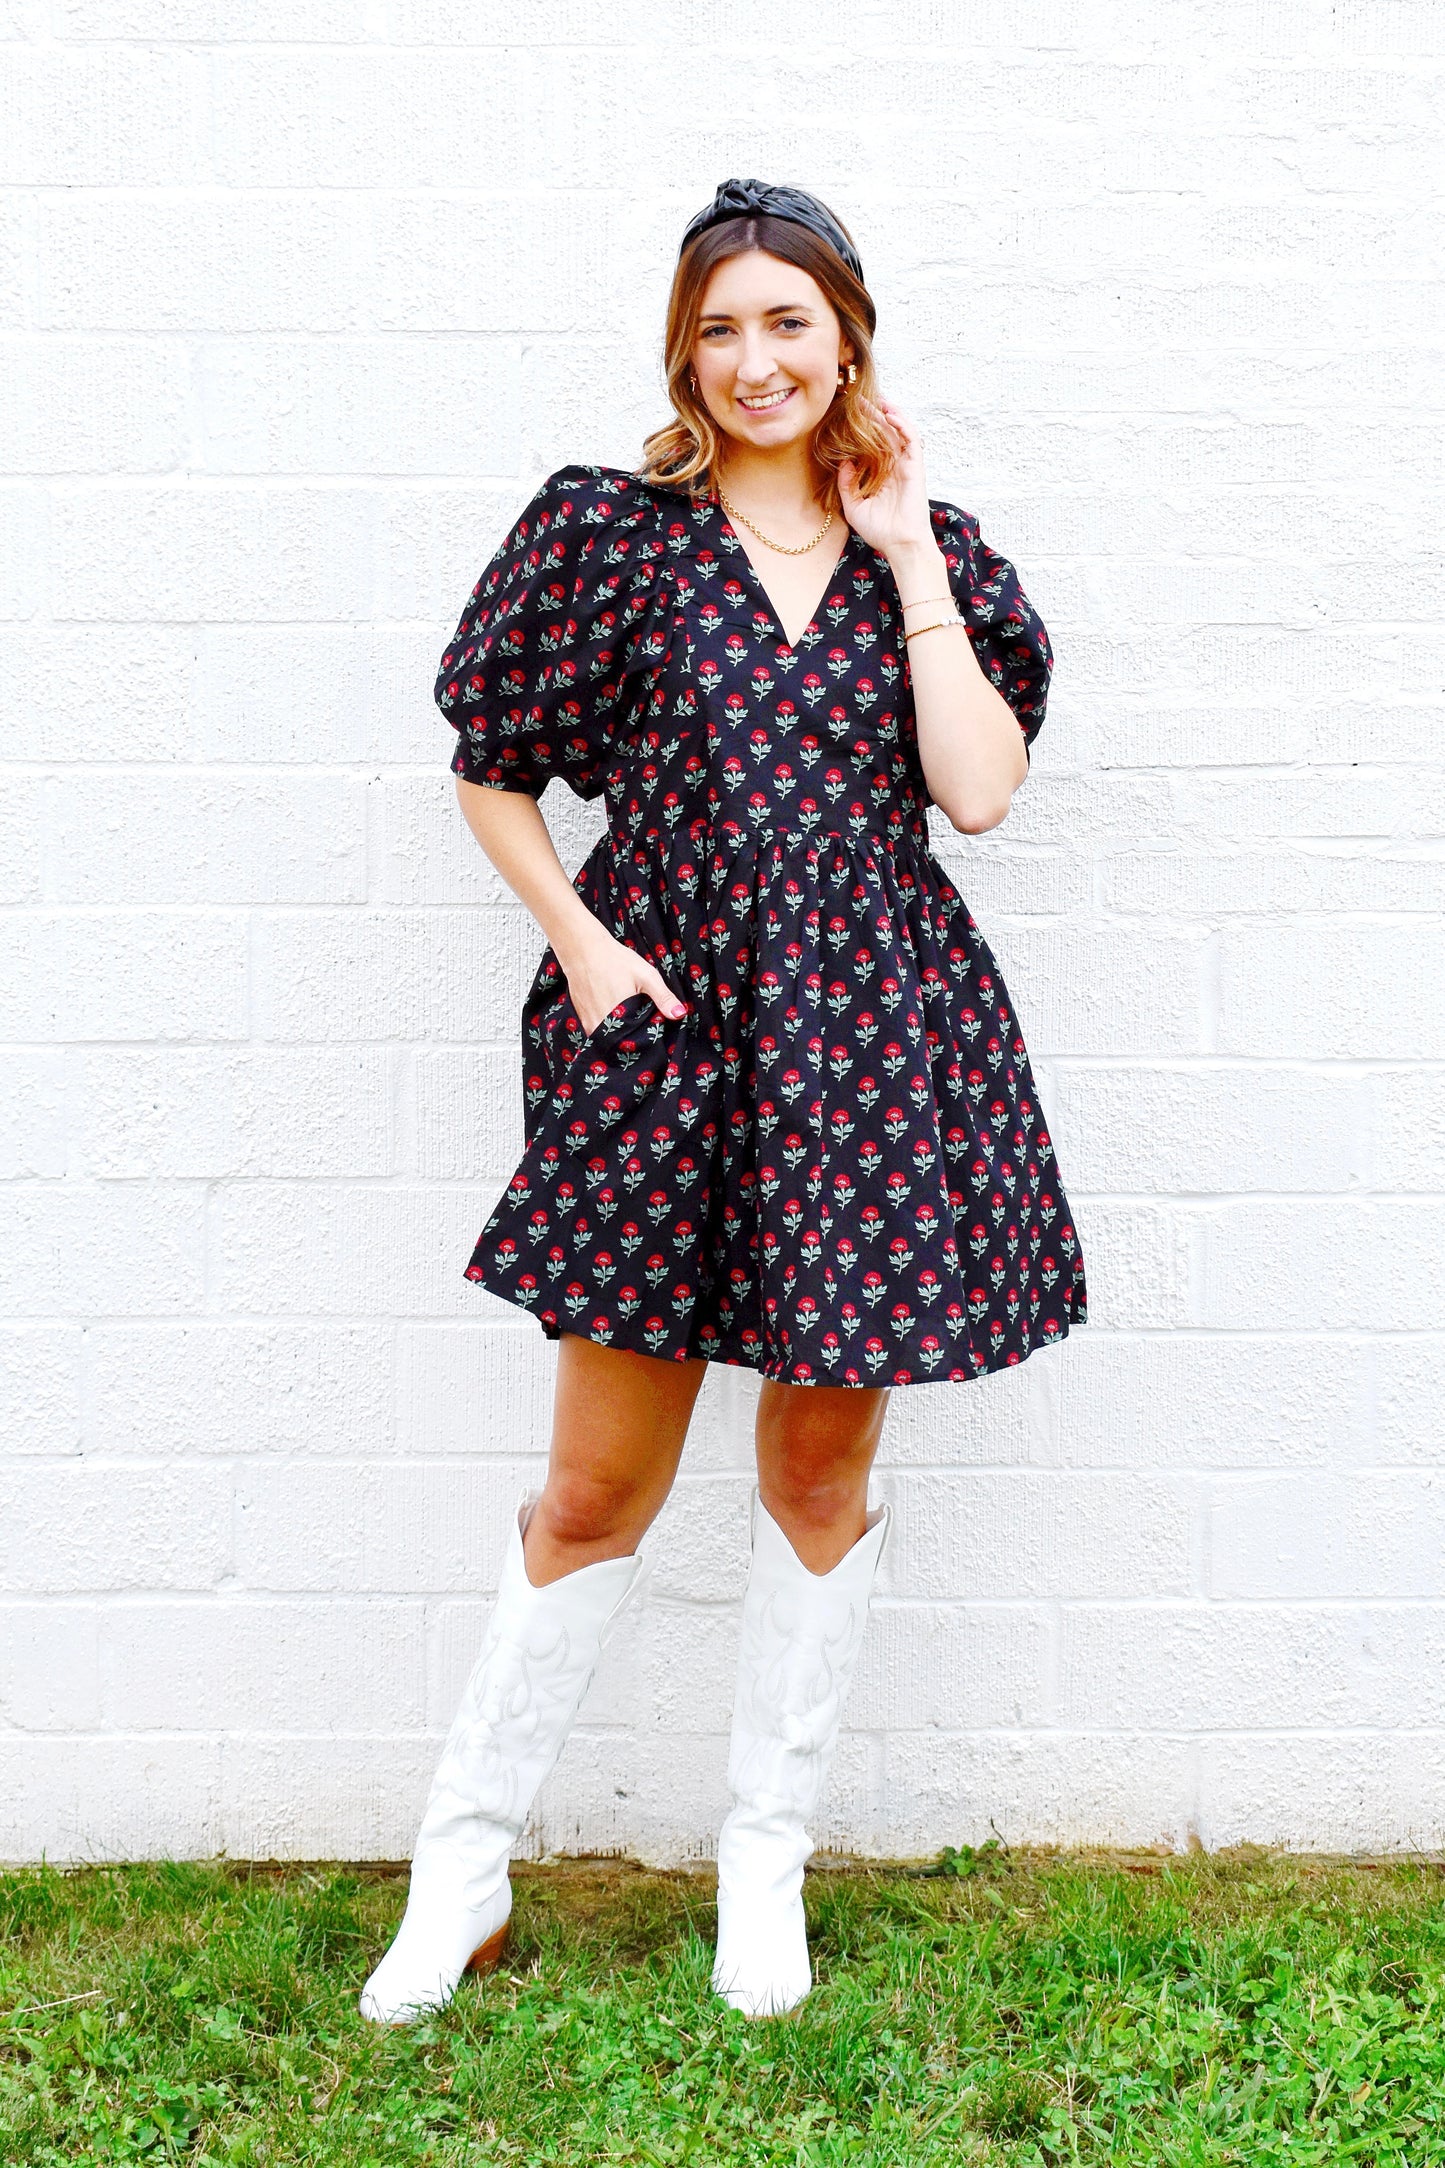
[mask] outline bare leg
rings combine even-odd
[[[802,1563],[817,1575],[831,1571],[864,1535],[868,1479],[881,1437],[890,1389],[793,1385],[766,1379],[761,1390],[756,1421],[757,1466],[762,1503],[787,1536]]]
[[[632,1554],[664,1503],[675,1480],[694,1404],[708,1367],[703,1359],[680,1363],[602,1344],[564,1331],[559,1340],[553,1428],[546,1485],[525,1529],[524,1553],[528,1578],[539,1588],[594,1562]]]

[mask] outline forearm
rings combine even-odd
[[[998,825],[1007,814],[1012,794],[1028,772],[1027,750],[1015,715],[981,669],[969,635],[950,628],[929,632],[908,642],[919,757],[930,794],[956,829],[975,833]],[[950,595],[947,566],[937,543],[930,539],[891,550],[888,557],[904,607],[906,628],[937,623],[952,612],[954,604],[936,599]]]
[[[475,785],[457,776],[457,797],[470,830],[505,883],[531,912],[566,973],[589,937],[596,937],[600,922],[584,903],[558,857],[539,805],[526,792]]]

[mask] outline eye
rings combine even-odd
[[[700,335],[705,340],[713,338],[715,334],[725,335],[730,327],[718,323],[705,328]]]
[[[791,328],[798,329],[808,329],[808,320],[795,317],[789,317],[780,320],[780,328],[787,329]]]

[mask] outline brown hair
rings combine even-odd
[[[878,397],[871,345],[877,314],[868,290],[829,244],[796,221],[767,215],[743,215],[703,229],[681,253],[668,302],[664,350],[666,386],[676,416],[645,438],[640,478],[685,487],[698,495],[718,454],[719,430],[690,383],[691,362],[705,288],[714,268],[729,257],[760,249],[809,273],[838,315],[843,336],[853,345],[856,377],[843,385],[812,437],[813,458],[826,477],[828,498],[836,497],[836,471],[845,460],[854,460],[856,487],[864,497],[873,494],[891,471],[894,456],[882,428],[868,416],[861,402]]]

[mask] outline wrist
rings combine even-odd
[[[936,540],[930,535],[911,539],[891,547],[885,554],[897,586],[901,604],[905,609],[913,602],[949,594],[951,590],[946,561]]]
[[[565,975],[569,976],[594,945],[612,939],[598,918],[574,891],[572,899],[562,912],[542,928]]]

